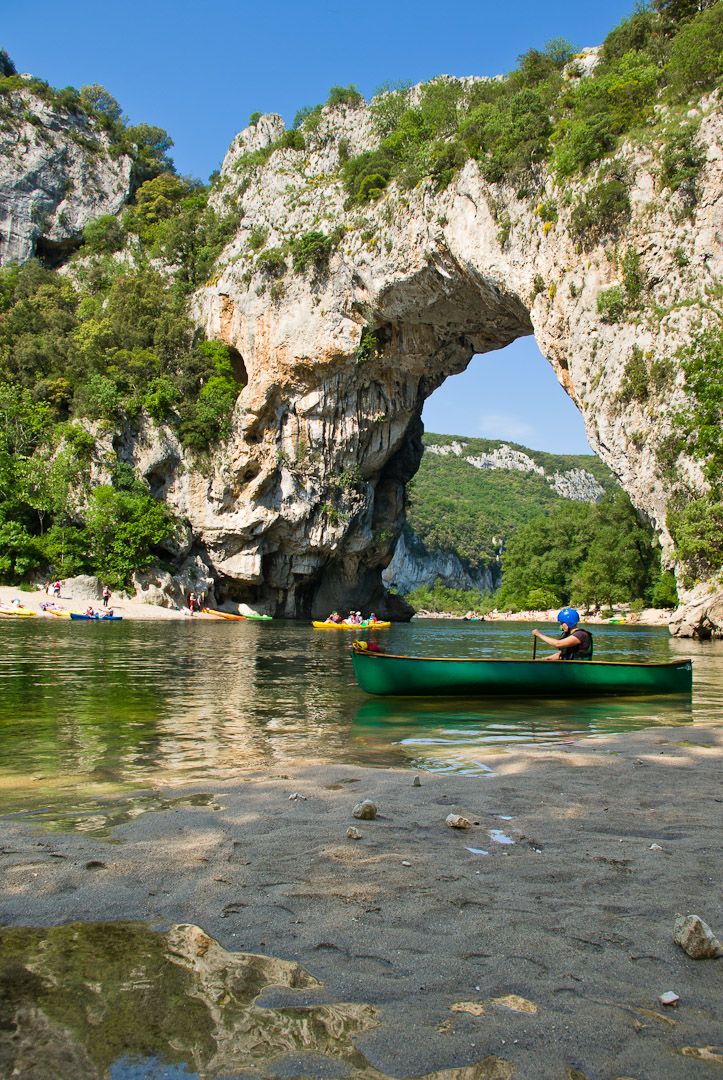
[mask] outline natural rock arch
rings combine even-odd
[[[264,603],[280,616],[319,615],[333,605],[372,606],[379,612],[400,614],[397,600],[385,596],[379,577],[403,525],[404,485],[417,467],[421,451],[419,418],[424,400],[448,375],[462,371],[475,353],[489,352],[531,333],[584,418],[588,440],[670,547],[665,525],[670,486],[660,466],[659,447],[670,430],[670,407],[685,400],[676,352],[705,312],[698,281],[723,279],[722,119],[713,108],[699,129],[710,150],[693,228],[670,193],[660,193],[653,153],[627,149],[632,213],[621,234],[584,252],[570,230],[571,199],[559,202],[557,223],[547,222],[534,205],[504,185],[488,185],[470,160],[444,192],[425,181],[409,193],[392,188],[368,206],[346,210],[339,175],[339,145],[356,154],[374,144],[366,110],[326,110],[311,151],[277,150],[248,173],[245,155],[278,142],[284,127],[279,117],[266,117],[235,139],[223,164],[223,199],[239,202],[245,213],[237,236],[225,251],[221,273],[195,296],[194,311],[207,334],[231,345],[242,358],[249,380],[236,405],[233,434],[208,483],[182,481],[177,502],[184,508],[227,595]],[[600,292],[620,283],[622,251],[635,252],[656,316],[612,324],[597,308]],[[327,265],[291,270],[271,281],[252,237],[261,235],[266,249],[282,250],[316,229],[337,240]],[[642,403],[622,393],[632,350],[669,360],[670,376],[662,393]],[[690,486],[705,487],[698,464],[679,459]],[[540,190],[554,196],[553,179],[542,177]],[[590,180],[582,180],[575,195],[581,199]],[[681,272],[681,249],[690,272]]]

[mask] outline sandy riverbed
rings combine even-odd
[[[289,771],[249,772],[230,782],[174,791],[165,810],[144,814],[114,830],[114,844],[77,834],[45,834],[21,819],[3,822],[0,922],[6,926],[52,926],[82,920],[150,920],[153,927],[195,923],[227,950],[266,954],[300,964],[323,984],[320,988],[266,990],[259,1002],[267,1018],[282,1006],[327,1004],[325,1033],[339,1002],[363,1004],[355,1040],[338,1035],[322,1040],[323,1054],[272,1040],[247,1061],[234,1058],[232,1039],[216,1062],[235,1077],[435,1077],[439,1080],[704,1080],[722,1075],[723,959],[693,961],[672,941],[675,913],[698,913],[721,937],[721,776],[723,728],[698,724],[540,747],[480,750],[480,759],[493,771],[479,778],[421,773],[421,786],[413,787],[413,772],[302,764]],[[364,797],[378,805],[376,821],[357,821],[351,808]],[[467,816],[472,828],[461,832],[444,825],[450,812]],[[681,999],[677,1009],[659,1005],[658,996],[672,989]],[[348,839],[348,826],[357,826],[361,839]],[[21,1076],[60,1076],[50,1069]]]

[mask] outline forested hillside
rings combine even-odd
[[[552,455],[502,441],[448,436],[424,433],[425,451],[419,471],[409,486],[408,524],[428,551],[438,550],[455,552],[469,569],[478,570],[497,561],[501,546],[526,523],[548,510],[564,497],[558,489],[560,479],[567,479],[577,499],[594,501],[615,484],[611,471],[593,455]],[[498,453],[504,447],[509,453]]]
[[[412,484],[405,542],[416,559],[434,564],[439,553],[454,554],[471,573],[492,569],[494,584],[501,587],[493,598],[450,588],[431,571],[426,585],[407,595],[416,608],[453,611],[496,606],[507,609],[544,608],[574,601],[586,605],[636,600],[665,607],[676,604],[672,575],[661,573],[660,550],[651,528],[638,514],[605,465],[592,455],[553,455],[498,441],[426,434],[423,461]]]

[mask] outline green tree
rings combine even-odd
[[[681,27],[671,45],[669,62],[666,72],[671,90],[678,98],[685,98],[694,93],[711,89],[723,73],[723,6],[717,3],[696,15],[692,20]]]
[[[110,485],[101,485],[93,490],[86,513],[86,520],[90,543],[90,557],[95,572],[112,586],[128,585],[133,573],[152,564],[155,557],[153,549],[162,543],[173,531],[173,523],[165,505],[152,499],[149,495],[137,489],[119,490]]]
[[[165,130],[159,127],[143,123],[126,128],[126,139],[134,148],[134,162],[131,175],[131,185],[133,192],[146,181],[152,179],[164,172],[174,172],[173,160],[169,157],[168,152],[173,145],[173,141]]]
[[[79,95],[81,103],[87,108],[98,114],[111,123],[116,123],[121,120],[122,110],[116,99],[100,84],[91,84],[82,86]]]
[[[16,67],[5,49],[0,49],[0,77],[10,77],[16,75],[17,73]]]

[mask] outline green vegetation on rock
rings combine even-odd
[[[419,538],[428,552],[437,550],[456,554],[467,569],[473,572],[496,566],[500,548],[529,521],[550,510],[562,499],[545,477],[575,469],[585,469],[605,489],[612,488],[614,481],[608,469],[593,455],[556,455],[533,451],[516,444],[504,444],[497,440],[462,438],[425,433],[423,439],[425,446],[451,446],[455,441],[463,444],[463,455],[425,452],[419,471],[409,487],[408,525]],[[547,475],[502,468],[479,468],[465,460],[494,452],[504,445],[525,454]]]
[[[468,159],[475,159],[487,181],[513,184],[522,198],[538,187],[541,163],[549,161],[559,180],[583,174],[610,154],[636,130],[656,128],[662,143],[662,179],[675,185],[692,184],[700,163],[694,143],[694,126],[668,130],[654,105],[692,100],[715,88],[723,74],[723,6],[707,0],[695,5],[671,5],[659,0],[652,7],[639,10],[608,34],[592,74],[580,78],[584,56],[575,57],[571,44],[563,39],[550,40],[543,50],[530,49],[519,57],[518,67],[502,79],[482,79],[469,82],[442,77],[425,84],[413,100],[407,86],[383,88],[370,105],[380,145],[347,160],[342,168],[349,207],[375,201],[392,181],[407,190],[427,176],[441,191]],[[609,179],[587,193],[573,218],[580,234],[589,242],[615,229],[629,207],[627,188],[621,179]]]
[[[676,545],[676,553],[687,568],[686,584],[691,585],[697,580],[723,569],[723,327],[698,331],[681,356],[690,406],[674,415],[676,430],[674,456],[686,450],[702,462],[709,488],[706,494],[695,497],[680,484],[668,514],[668,526]]]
[[[16,77],[8,57],[0,57],[0,121],[6,126],[16,119],[16,89],[90,120],[111,138],[111,151],[129,153],[133,160],[131,201],[120,216],[103,215],[87,226],[81,247],[61,273],[34,260],[0,269],[0,477],[0,576],[9,582],[51,568],[57,576],[92,571],[114,585],[128,583],[133,573],[161,557],[161,547],[176,527],[170,514],[149,488],[113,455],[106,459],[96,444],[99,437],[122,439],[146,417],[173,430],[184,448],[198,456],[229,434],[231,413],[241,387],[224,344],[204,341],[189,318],[188,295],[208,278],[221,251],[238,227],[239,213],[232,207],[223,217],[208,205],[211,188],[176,175],[167,154],[172,142],[162,129],[143,124],[127,128],[114,99],[100,85],[56,91],[40,80]],[[111,479],[107,484],[89,481],[92,461]]]

